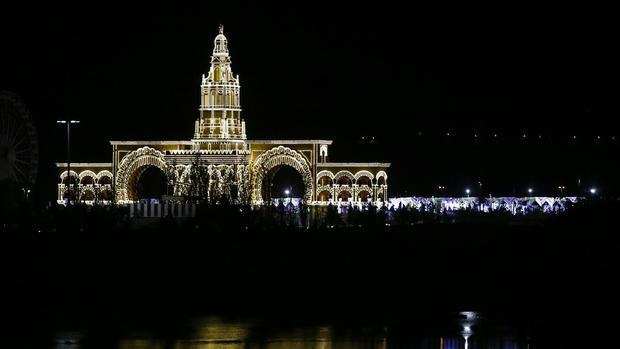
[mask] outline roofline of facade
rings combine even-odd
[[[71,167],[112,167],[112,163],[77,163],[71,162]],[[56,166],[61,167],[67,167],[67,163],[56,163]]]
[[[112,145],[193,145],[192,141],[184,140],[182,141],[110,141],[111,146]]]
[[[246,142],[250,144],[277,144],[281,145],[290,144],[321,144],[330,145],[334,142],[331,140],[247,140]]]
[[[366,162],[331,162],[327,163],[317,163],[317,167],[378,167],[387,168],[391,166],[391,163]]]

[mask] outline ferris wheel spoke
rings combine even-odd
[[[16,148],[25,141],[25,138],[20,139],[16,144],[15,142],[13,145],[13,147]]]
[[[26,147],[22,148],[20,150],[16,150],[14,153],[17,155],[30,152],[30,148]]]
[[[14,166],[13,169],[20,173],[24,178],[28,178],[27,177],[24,173],[18,166]]]
[[[22,128],[22,126],[17,124],[13,132],[13,136],[11,140],[10,139],[11,143],[15,142],[18,138],[20,134],[20,132],[19,132]],[[23,140],[24,138],[20,139]]]

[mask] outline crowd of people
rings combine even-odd
[[[560,214],[581,203],[566,202],[560,209],[548,208],[548,204],[540,205],[538,209],[523,210],[516,214],[513,206],[505,204],[496,205],[491,208],[472,200],[470,204],[458,209],[448,209],[445,204],[437,201],[427,201],[415,204],[401,202],[397,204],[376,206],[371,203],[365,205],[341,204],[316,205],[294,204],[290,201],[286,204],[282,201],[268,205],[242,205],[201,203],[196,205],[195,217],[175,217],[171,212],[162,217],[150,218],[137,216],[131,217],[127,206],[119,205],[92,205],[76,204],[68,206],[60,205],[52,205],[46,208],[34,209],[25,205],[11,212],[0,212],[1,229],[5,231],[28,231],[39,233],[62,231],[75,231],[80,232],[93,231],[110,232],[120,230],[138,230],[148,228],[167,230],[177,229],[203,231],[265,231],[286,229],[305,230],[324,230],[337,228],[385,230],[394,227],[411,226],[419,224],[478,222],[506,222],[523,221],[532,222],[543,219],[551,213]]]

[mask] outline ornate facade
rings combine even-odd
[[[157,167],[165,174],[175,196],[200,196],[216,202],[225,197],[236,202],[260,204],[270,200],[270,183],[278,169],[286,165],[300,173],[304,186],[303,201],[312,204],[334,202],[383,202],[387,200],[387,171],[390,163],[342,163],[328,162],[328,147],[332,144],[332,140],[248,140],[240,102],[241,88],[239,76],[233,74],[227,40],[220,25],[219,32],[214,41],[214,49],[208,74],[202,76],[200,105],[193,138],[185,141],[112,141],[112,163],[71,164],[72,172],[69,176],[64,169],[67,164],[58,164],[60,173],[60,183],[58,187],[58,198],[61,202],[68,194],[69,184],[75,199],[89,202],[103,193],[104,200],[114,200],[119,203],[138,201],[137,184],[142,173],[149,167]]]

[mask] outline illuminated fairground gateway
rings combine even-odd
[[[232,72],[227,40],[220,25],[219,32],[214,41],[214,49],[208,74],[202,76],[199,116],[196,121],[193,139],[185,141],[110,141],[113,149],[112,163],[71,163],[71,174],[66,173],[66,164],[59,163],[60,179],[57,198],[61,202],[71,194],[72,199],[87,202],[100,201],[133,202],[139,199],[137,189],[140,177],[148,167],[157,167],[166,175],[175,197],[200,196],[216,202],[225,197],[237,202],[260,204],[271,200],[270,194],[271,183],[276,172],[284,166],[288,166],[298,171],[304,181],[303,201],[314,204],[333,202],[349,203],[370,202],[380,203],[387,201],[387,169],[390,163],[342,163],[328,162],[328,147],[332,144],[332,140],[247,140],[245,122],[241,116],[240,91],[241,87],[239,77]]]

